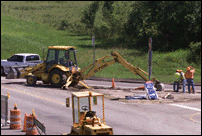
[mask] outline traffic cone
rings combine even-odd
[[[139,87],[138,87],[133,90],[144,90],[146,88],[143,86]]]
[[[112,88],[115,88],[116,86],[114,80],[114,78],[112,78]]]
[[[24,121],[23,132],[26,132],[26,120],[27,114],[25,113]]]

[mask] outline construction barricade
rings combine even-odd
[[[17,108],[16,102],[13,110],[10,110],[10,129],[21,129],[21,111],[18,109]]]
[[[1,96],[1,119],[5,119],[5,126],[7,126],[8,116],[8,96],[2,95]]]
[[[38,132],[35,125],[34,124],[34,118],[36,118],[36,116],[34,116],[30,114],[31,115],[26,116],[26,135],[37,135],[38,133]]]

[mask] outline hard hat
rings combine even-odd
[[[188,65],[187,70],[188,71],[190,71],[190,67]]]

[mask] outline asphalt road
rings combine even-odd
[[[148,103],[150,104],[140,103],[127,103],[116,101],[112,101],[105,97],[105,116],[107,125],[111,126],[114,130],[114,134],[121,135],[201,135],[201,101],[194,102],[190,103],[164,104]],[[23,126],[25,112],[26,114],[32,114],[32,109],[34,109],[37,119],[45,125],[47,135],[60,135],[63,133],[69,133],[72,123],[72,112],[71,107],[66,107],[65,102],[66,98],[71,96],[71,92],[78,91],[73,88],[69,88],[69,90],[63,90],[56,88],[52,88],[47,85],[43,85],[42,82],[37,82],[37,86],[33,87],[26,86],[25,79],[13,79],[8,80],[4,78],[6,77],[1,77],[1,94],[6,95],[9,91],[11,96],[8,101],[9,101],[8,110],[13,109],[15,103],[17,103],[17,107],[21,110],[21,121]],[[21,135],[26,133],[19,131],[11,131],[5,127],[1,127],[1,135]],[[124,83],[120,83],[116,82],[117,87],[121,86],[134,87],[142,86],[144,84]],[[110,81],[109,83],[101,81],[100,82],[87,80],[87,82],[90,86],[101,85],[105,84],[111,86]],[[99,109],[95,108],[99,116],[100,111]],[[98,100],[98,108],[100,102]]]

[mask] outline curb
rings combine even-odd
[[[142,79],[115,79],[116,82],[120,82],[133,83],[144,83],[146,82]],[[108,78],[98,77],[94,77],[92,76],[87,79],[88,80],[93,80],[102,81],[106,81],[111,82],[112,80],[112,78]],[[201,83],[194,83],[195,86],[201,86]],[[163,84],[173,85],[173,83],[165,83]]]

